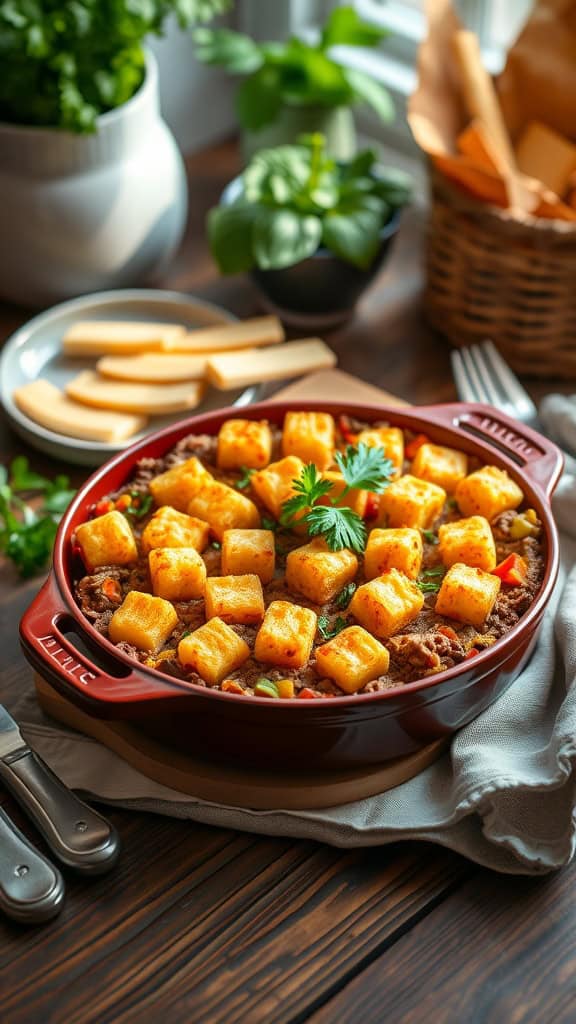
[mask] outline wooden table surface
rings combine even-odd
[[[315,1024],[430,1022],[434,1024],[546,1024],[576,1021],[575,868],[536,880],[496,875],[436,846],[406,843],[375,849],[342,851],[306,841],[259,837],[128,811],[106,809],[123,839],[123,857],[114,873],[97,881],[82,881],[67,873],[67,902],[60,917],[48,925],[27,928],[0,920],[0,1020],[5,1024],[156,1022],[270,1024],[310,1020]],[[447,346],[425,327],[420,305],[422,216],[413,210],[407,215],[393,256],[352,323],[328,337],[344,369],[417,403],[454,399]],[[242,317],[258,312],[256,295],[246,278],[219,280],[203,239],[203,215],[238,168],[235,147],[225,144],[190,160],[191,219],[183,249],[163,284],[215,300]],[[17,623],[41,581],[22,582],[4,565],[0,567],[0,699],[10,702],[30,676],[18,644]],[[0,419],[0,459],[5,463],[18,452],[29,455],[35,467],[46,473],[69,470],[78,484],[86,474],[28,451]],[[0,341],[29,316],[29,311],[0,306]],[[33,840],[42,846],[9,797],[0,791],[0,802]],[[532,381],[532,393],[538,396],[552,385]]]

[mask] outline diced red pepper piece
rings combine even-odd
[[[471,647],[467,652],[464,657],[464,660],[468,660],[474,657],[480,653],[478,648],[475,647]]]
[[[100,516],[108,513],[114,509],[114,503],[110,500],[100,500],[95,507],[95,512],[96,516]]]
[[[368,521],[377,517],[379,509],[379,496],[371,492],[369,492],[367,496],[366,506],[364,514],[364,518]]]
[[[297,695],[299,699],[315,699],[316,695],[314,691],[308,687],[304,687]]]
[[[498,576],[504,584],[515,586],[523,584],[526,579],[528,567],[525,559],[516,553],[512,553],[499,564],[496,568],[492,570],[492,574]]]
[[[456,632],[452,627],[448,626],[439,626],[437,632],[438,632],[446,637],[450,640],[458,642],[459,638]]]
[[[405,456],[412,460],[421,446],[430,442],[430,438],[424,434],[418,434],[405,446]]]
[[[338,426],[343,438],[347,444],[355,444],[358,435],[351,430],[349,420],[347,416],[341,415],[338,421]]]
[[[232,679],[225,679],[221,685],[221,690],[224,692],[239,694],[243,695],[245,691],[241,684],[237,681]]]
[[[124,511],[131,505],[132,501],[131,496],[127,494],[123,494],[116,500],[115,506],[116,510],[120,511]]]

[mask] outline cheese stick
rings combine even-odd
[[[190,382],[171,384],[155,384],[114,381],[103,378],[93,371],[85,371],[67,383],[65,390],[68,397],[87,406],[124,412],[160,415],[183,411],[194,408],[199,404],[204,390],[203,385],[197,382]]]
[[[83,321],[73,324],[65,334],[63,340],[63,352],[71,356],[98,356],[108,354],[136,354],[144,352],[161,350],[164,344],[186,335],[186,328],[181,325],[168,323],[116,321]]]
[[[46,380],[38,379],[15,390],[13,397],[18,408],[33,421],[52,431],[81,439],[112,443],[122,441],[141,430],[148,423],[145,416],[88,408],[68,398],[57,388]]]
[[[283,341],[285,336],[281,322],[274,316],[264,316],[245,321],[192,330],[183,336],[171,338],[162,346],[165,351],[181,353],[198,353],[231,350],[275,344]]]
[[[333,367],[337,361],[335,353],[320,339],[312,338],[287,343],[281,346],[267,349],[216,354],[209,359],[207,369],[207,377],[214,386],[221,390],[228,390],[257,382],[279,380],[303,375],[313,371]]]
[[[103,357],[96,363],[96,368],[102,376],[113,379],[147,383],[162,383],[204,379],[208,357],[208,354],[188,355],[184,354],[148,353],[137,356],[111,356]]]

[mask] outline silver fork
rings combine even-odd
[[[536,406],[513,372],[503,359],[491,341],[486,342],[451,352],[452,368],[459,400],[486,403],[493,406],[521,422],[536,429],[540,427]]]

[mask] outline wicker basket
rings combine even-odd
[[[576,223],[532,218],[525,224],[514,220],[504,211],[468,196],[449,183],[435,168],[431,168],[432,202],[426,246],[427,281],[425,296],[426,311],[430,322],[456,346],[463,346],[490,338],[495,342],[505,358],[517,372],[536,376],[576,378]]]

